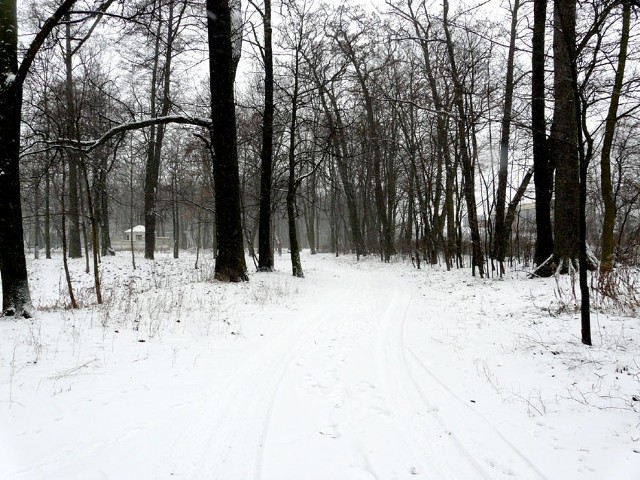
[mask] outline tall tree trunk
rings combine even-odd
[[[45,172],[45,204],[44,233],[45,251],[45,255],[46,259],[51,259],[51,236],[50,221],[51,217],[50,204],[50,181],[50,165],[47,161],[47,166]]]
[[[576,0],[555,0],[554,17],[554,88],[555,94],[553,123],[551,129],[552,152],[556,165],[556,177],[554,223],[554,256],[556,263],[563,271],[576,266],[579,254],[579,208],[580,186],[580,166],[578,146],[578,137],[577,106],[573,83],[572,62],[576,55],[576,35],[575,31],[576,17]]]
[[[162,150],[166,125],[161,124],[156,127],[151,127],[145,172],[144,212],[145,216],[145,258],[154,259],[155,248],[157,215],[157,195],[159,174],[162,157]],[[162,86],[162,97],[159,117],[168,116],[171,106],[170,91],[171,83],[172,63],[176,33],[182,18],[181,12],[176,21],[174,17],[174,2],[170,2],[167,24],[167,33],[165,47],[164,63],[161,76]],[[162,16],[158,17],[158,27],[156,33],[156,52],[152,74],[151,97],[151,113],[153,117],[157,116],[156,103],[158,76],[160,71],[158,63],[160,52]],[[160,4],[157,11],[162,12],[162,5]]]
[[[40,231],[41,227],[40,222],[40,184],[38,172],[36,170],[36,175],[34,175],[34,232],[34,259],[39,259],[40,239]]]
[[[317,253],[316,236],[316,220],[317,216],[316,209],[316,173],[314,172],[309,176],[307,183],[307,198],[304,202],[304,206],[305,222],[308,242],[310,247],[310,253],[313,255]]]
[[[235,61],[232,49],[231,32],[232,34],[231,14],[228,0],[206,0],[207,17],[211,98],[212,120],[212,144],[215,155],[213,166],[215,193],[218,254],[216,259],[215,276],[218,280],[233,281],[244,281],[248,280],[243,244],[240,205],[240,190],[234,94]]]
[[[69,161],[69,211],[68,215],[70,224],[69,227],[69,240],[68,245],[70,258],[82,258],[80,222],[79,193],[78,167],[77,154],[75,150],[69,148],[65,153]],[[77,127],[74,87],[72,75],[73,61],[73,54],[71,44],[71,29],[70,16],[66,15],[65,62],[65,66],[66,80],[65,85],[66,117],[65,121],[67,138],[72,139],[80,139]]]
[[[105,256],[113,253],[110,242],[109,213],[107,187],[107,159],[106,155],[101,159],[100,170],[98,174],[96,193],[96,204],[97,221],[100,228],[101,239],[101,255]],[[114,157],[116,153],[114,150]]]
[[[616,213],[616,207],[613,192],[611,173],[611,152],[617,120],[617,114],[625,70],[629,36],[631,12],[631,4],[629,0],[624,0],[623,7],[622,28],[617,69],[606,122],[600,163],[601,171],[601,188],[604,206],[603,222],[601,243],[602,247],[600,272],[608,272],[612,270],[614,263],[614,232]]]
[[[31,303],[24,248],[19,163],[22,96],[22,85],[15,80],[18,71],[17,56],[17,41],[18,35],[16,5],[15,1],[3,1],[0,5],[0,170],[3,174],[0,178],[0,272],[2,279],[2,292],[3,298],[2,315],[30,316]]]
[[[348,214],[351,237],[352,241],[357,257],[366,256],[368,252],[363,235],[363,230],[360,225],[360,216],[358,212],[358,208],[355,188],[352,182],[348,167],[348,149],[345,134],[345,129],[336,99],[334,95],[330,94],[329,96],[335,116],[335,122],[331,113],[327,112],[331,132],[334,136],[335,146],[334,152],[336,160],[336,164],[341,182],[343,187]]]
[[[510,40],[507,63],[503,112],[501,127],[498,182],[495,219],[494,242],[492,255],[499,263],[499,274],[501,278],[504,273],[504,260],[506,252],[506,244],[509,236],[504,234],[507,227],[505,220],[506,195],[509,163],[508,159],[514,84],[514,66],[515,46],[517,34],[518,12],[521,0],[515,0],[512,7]],[[512,227],[508,225],[509,232]]]
[[[264,54],[263,59],[265,68],[264,87],[264,109],[262,131],[260,196],[258,252],[259,256],[258,267],[259,271],[272,271],[274,267],[274,257],[273,246],[271,242],[271,215],[272,211],[271,196],[273,169],[273,148],[274,90],[271,17],[271,0],[264,0],[264,14],[263,18],[264,28]]]
[[[132,265],[133,270],[136,270],[135,254],[134,243],[134,193],[134,153],[132,143],[130,145],[130,159],[129,182],[129,198],[130,202],[129,209],[129,214],[130,234],[129,236],[131,253]]]
[[[150,259],[154,259],[155,243],[155,208],[157,196],[159,165],[155,163],[156,133],[157,127],[154,123],[149,130],[149,138],[147,146],[147,160],[145,166],[144,201],[145,243],[145,258]],[[151,117],[157,116],[157,95],[161,37],[162,21],[161,15],[162,9],[162,5],[158,5],[158,0],[154,0],[154,10],[159,11],[155,34],[153,63],[151,71],[150,96],[150,113]]]
[[[90,273],[89,247],[86,223],[87,214],[85,211],[85,203],[83,199],[83,192],[82,177],[80,177],[78,185],[79,203],[79,211],[81,215],[81,227],[82,239],[84,247],[85,267],[85,273]],[[83,171],[86,167],[85,167],[83,158],[78,158],[77,166],[79,175],[81,176]],[[79,154],[79,156],[83,154]]]
[[[177,190],[178,186],[176,168],[177,170],[177,161],[172,174],[172,187],[171,191],[172,215],[173,241],[173,258],[175,259],[179,258],[180,233],[179,211],[179,207],[177,199]]]
[[[460,158],[461,158],[464,181],[464,195],[467,207],[469,226],[471,231],[472,253],[472,274],[475,275],[475,268],[477,265],[480,276],[484,277],[484,263],[477,216],[477,211],[475,195],[475,182],[474,167],[467,148],[467,131],[465,109],[462,84],[459,76],[455,58],[453,42],[449,31],[448,14],[449,5],[448,0],[443,0],[443,22],[448,54],[454,86],[454,99],[457,109],[458,116],[456,121],[457,125]]]
[[[550,159],[546,136],[545,101],[545,33],[547,0],[534,0],[534,18],[532,42],[532,102],[531,106],[533,141],[534,180],[535,190],[536,232],[534,263],[539,267],[536,273],[541,276],[548,276],[552,273],[550,267],[542,265],[552,256],[554,247],[551,220],[551,202],[553,190],[553,164]]]
[[[293,275],[300,278],[304,276],[301,263],[299,242],[297,233],[296,210],[296,199],[297,189],[300,183],[296,179],[296,156],[295,152],[296,144],[299,89],[300,48],[296,48],[293,78],[293,89],[291,103],[291,116],[289,134],[288,173],[288,184],[286,200],[289,236],[290,251]]]

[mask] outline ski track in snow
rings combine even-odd
[[[234,372],[228,385],[216,391],[210,391],[203,400],[203,411],[195,416],[196,420],[186,429],[180,439],[175,442],[170,462],[171,474],[177,478],[202,479],[222,479],[226,478],[249,479],[260,479],[264,443],[275,397],[290,364],[325,319],[336,314],[329,306],[326,311],[321,311],[307,318],[299,317],[297,322],[290,325],[274,339],[257,351]]]
[[[467,391],[451,383],[430,353],[429,336],[411,338],[407,332],[428,332],[429,322],[438,322],[451,302],[438,286],[423,288],[384,268],[346,268],[328,260],[309,277],[318,276],[322,287],[312,299],[314,310],[308,306],[282,320],[282,325],[267,335],[240,342],[238,350],[215,351],[210,362],[196,368],[200,373],[192,383],[174,383],[188,388],[157,404],[139,405],[124,418],[114,417],[114,428],[85,435],[73,432],[81,441],[63,443],[48,450],[46,456],[9,472],[5,478],[162,478],[224,480],[376,480],[410,479],[457,480],[543,479],[548,478],[520,447],[461,393]],[[110,391],[97,415],[114,415],[128,402]],[[109,466],[110,459],[126,458],[137,447],[136,471]],[[77,412],[77,422],[89,422],[95,413],[90,406]],[[167,392],[151,381],[152,398]],[[124,372],[105,370],[115,380]],[[412,329],[426,318],[428,323]],[[99,466],[90,464],[100,457]],[[162,374],[154,382],[163,382]]]
[[[349,295],[351,308],[347,313],[341,301],[296,328],[294,333],[286,336],[288,348],[276,347],[267,351],[275,356],[267,363],[260,354],[253,363],[262,365],[241,382],[226,401],[233,404],[233,409],[224,414],[228,422],[240,422],[235,428],[237,439],[253,439],[237,453],[232,438],[217,438],[213,444],[206,443],[204,457],[216,457],[221,461],[212,463],[213,468],[233,459],[239,466],[228,465],[235,478],[257,479],[334,478],[412,478],[423,473],[428,478],[449,479],[544,478],[542,474],[505,438],[484,418],[460,401],[405,343],[404,328],[411,302],[411,288],[386,273],[353,271],[349,278],[339,280],[335,286],[336,294]],[[291,459],[308,451],[318,451],[317,465],[297,465]],[[256,396],[238,400],[249,377],[256,386]],[[284,423],[301,426],[291,432],[279,427]],[[379,461],[387,456],[396,457],[396,462]],[[247,457],[245,452],[255,452],[256,458]],[[491,453],[484,450],[482,444],[491,446]],[[209,474],[201,478],[225,478]],[[289,422],[277,423],[288,416]]]

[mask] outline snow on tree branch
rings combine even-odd
[[[170,123],[192,125],[207,128],[211,128],[211,121],[203,117],[195,117],[179,115],[171,115],[169,116],[153,118],[118,125],[105,132],[101,137],[91,140],[82,140],[80,141],[68,139],[58,139],[54,144],[69,147],[74,147],[89,152],[101,145],[105,143],[116,135],[129,131],[145,128],[153,125],[168,124]]]

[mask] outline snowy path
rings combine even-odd
[[[393,479],[422,477],[444,479],[542,478],[525,457],[493,428],[489,422],[461,403],[442,382],[429,371],[426,361],[405,344],[404,325],[408,320],[412,294],[411,287],[383,272],[353,272],[334,281],[332,291],[324,292],[324,307],[298,320],[242,362],[223,388],[212,389],[200,403],[198,412],[191,411],[194,420],[172,449],[170,471],[179,478],[226,479]]]
[[[466,272],[417,271],[404,264],[384,265],[371,258],[354,265],[354,258],[307,257],[307,279],[293,279],[282,267],[273,274],[255,274],[249,284],[229,285],[191,280],[179,263],[158,264],[151,273],[151,288],[115,301],[104,309],[41,312],[39,322],[0,323],[0,480],[112,479],[293,480],[480,480],[561,478],[636,480],[640,461],[636,446],[637,416],[634,410],[608,400],[610,392],[620,398],[637,388],[633,344],[627,341],[628,357],[611,357],[603,347],[597,361],[586,361],[580,346],[568,338],[552,343],[568,327],[557,319],[548,322],[535,310],[523,315],[529,303],[551,289],[542,284],[537,294],[515,291],[537,284],[470,279]],[[636,319],[606,326],[617,347],[625,341],[624,330],[640,326]],[[113,284],[127,287],[126,266],[117,258],[112,266]],[[568,389],[581,395],[582,404],[564,396]],[[608,368],[612,373],[610,390],[604,391]],[[586,414],[598,421],[584,424]],[[135,281],[143,284],[144,271]]]

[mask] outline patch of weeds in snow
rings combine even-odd
[[[591,278],[591,290],[593,293],[592,307],[599,311],[609,313],[615,313],[623,315],[635,316],[640,309],[640,269],[631,267],[621,266],[610,272],[595,272]]]
[[[250,293],[254,304],[264,307],[268,305],[281,305],[284,303],[290,303],[291,299],[299,293],[299,287],[293,277],[289,276],[285,278],[271,274],[268,278],[257,278],[250,285]]]
[[[489,366],[487,362],[476,360],[476,370],[479,376],[487,381],[496,394],[498,394],[503,402],[508,403],[523,403],[526,407],[527,414],[531,417],[543,416],[548,413],[548,406],[555,400],[552,398],[546,398],[543,394],[542,387],[534,387],[527,391],[523,391],[519,384],[511,384],[507,386],[503,386],[500,379]]]

